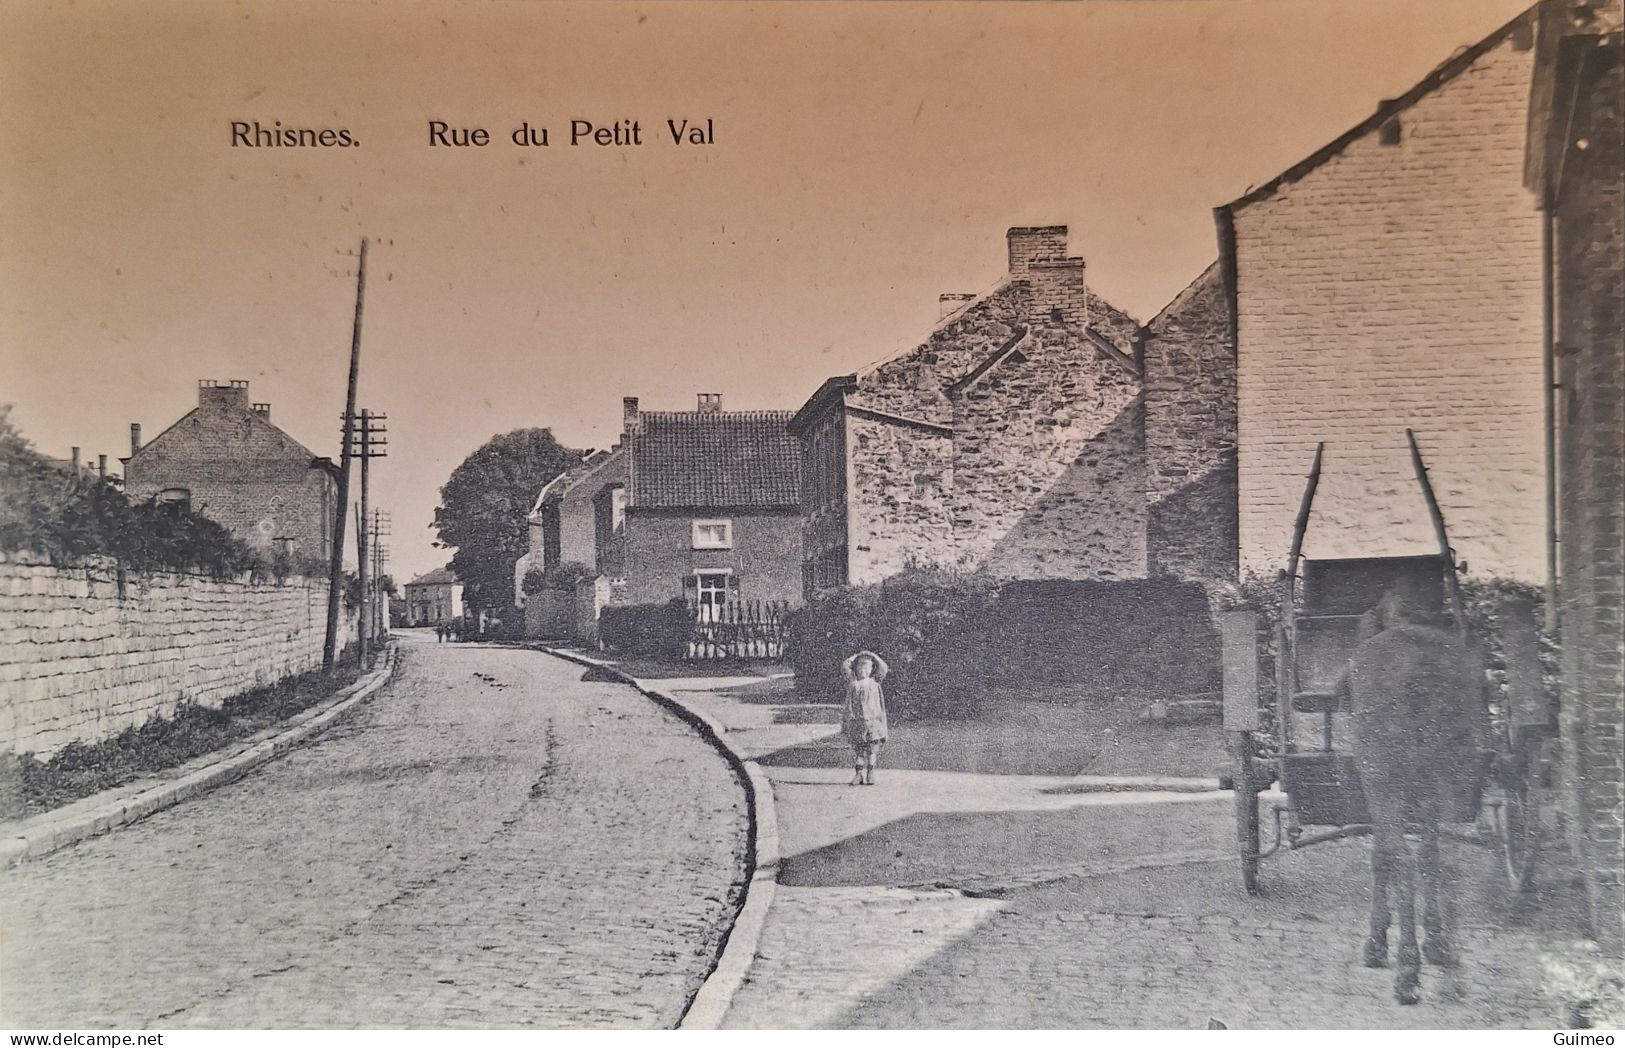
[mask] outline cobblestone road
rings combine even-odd
[[[660,683],[727,724],[731,742],[762,762],[774,786],[782,851],[778,887],[750,970],[723,1023],[729,1027],[1050,1028],[1100,1027],[1203,1028],[1213,1018],[1233,1028],[1555,1027],[1566,1021],[1562,1007],[1547,996],[1542,957],[1574,952],[1573,892],[1564,890],[1560,860],[1546,874],[1546,893],[1526,908],[1499,889],[1493,858],[1484,850],[1451,843],[1445,851],[1470,882],[1461,909],[1463,966],[1453,979],[1426,967],[1422,1004],[1404,1008],[1392,1001],[1392,971],[1365,969],[1358,955],[1369,900],[1368,841],[1341,841],[1274,857],[1264,867],[1264,895],[1250,898],[1240,887],[1230,795],[1086,794],[1059,779],[926,772],[883,767],[876,788],[849,788],[835,709],[774,702],[766,681],[675,679]],[[816,752],[827,751],[825,766],[779,762],[779,754]]]
[[[725,762],[687,726],[623,685],[581,682],[582,669],[531,651],[410,643],[395,682],[319,739],[231,785],[123,830],[0,874],[0,1025],[14,1027],[360,1027],[671,1026],[710,967],[739,889],[745,822],[742,794]]]

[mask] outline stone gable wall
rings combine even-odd
[[[293,579],[281,585],[216,580],[169,573],[127,578],[121,597],[115,564],[97,559],[81,567],[54,567],[36,554],[0,553],[0,735],[9,751],[47,757],[71,742],[95,743],[157,716],[169,716],[183,701],[218,708],[226,698],[322,665],[328,591],[326,581]],[[354,634],[354,613],[344,615],[341,644]]]
[[[1230,334],[1229,306],[1218,265],[1213,265],[1149,327],[1144,341],[1146,490],[1150,499],[1147,524],[1148,567],[1151,574],[1196,580],[1234,579],[1236,572],[1237,529],[1236,510],[1236,358]]]
[[[1304,550],[1313,557],[1417,554],[1437,550],[1426,508],[1411,471],[1404,430],[1415,428],[1455,545],[1474,573],[1539,582],[1544,576],[1541,216],[1522,179],[1533,53],[1507,38],[1399,115],[1400,142],[1386,146],[1375,129],[1301,178],[1234,212],[1238,304],[1239,524],[1242,568],[1270,574],[1281,566],[1316,441],[1327,441],[1326,461]]]

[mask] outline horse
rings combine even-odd
[[[1458,818],[1470,805],[1489,728],[1481,696],[1484,678],[1478,654],[1455,632],[1425,623],[1408,609],[1397,592],[1391,590],[1362,619],[1358,643],[1350,657],[1344,680],[1352,730],[1354,755],[1372,824],[1372,903],[1369,932],[1362,948],[1363,963],[1370,968],[1387,966],[1390,891],[1397,895],[1399,943],[1394,991],[1400,1005],[1419,1001],[1421,961],[1446,968],[1458,965],[1455,918],[1458,881],[1439,855],[1440,822]],[[1418,876],[1423,886],[1425,944],[1417,950],[1415,899]],[[1417,837],[1415,853],[1407,834]]]

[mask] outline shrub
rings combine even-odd
[[[184,506],[132,501],[111,483],[63,468],[36,452],[10,423],[7,410],[0,407],[0,549],[40,552],[60,566],[94,555],[112,556],[125,568],[137,571],[200,571],[221,579],[252,571],[267,577],[283,574],[271,560],[258,555],[219,524]]]
[[[798,687],[816,694],[839,695],[843,685],[839,670],[843,658],[861,649],[873,650],[886,660],[892,672],[885,684],[890,709],[904,717],[969,715],[976,712],[986,684],[984,663],[970,637],[983,625],[998,596],[998,582],[984,573],[913,567],[877,585],[840,589],[792,613],[788,625],[788,656],[796,672]]]
[[[580,581],[598,575],[595,570],[580,562],[566,562],[546,568],[534,565],[527,572],[522,581],[522,592],[528,596],[549,590],[559,590],[573,592]]]
[[[687,603],[678,597],[664,604],[613,605],[602,608],[598,626],[600,642],[607,649],[621,654],[651,657],[680,657],[684,654],[691,631],[692,619]]]

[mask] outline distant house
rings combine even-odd
[[[270,404],[250,402],[248,381],[233,381],[224,387],[206,379],[198,385],[198,406],[148,443],[142,444],[140,424],[131,425],[131,455],[123,460],[125,493],[133,498],[181,503],[217,522],[251,546],[320,558],[328,558],[337,499],[337,470],[329,459],[317,456],[271,422]]]
[[[874,583],[915,562],[981,567],[1007,578],[1122,579],[1144,577],[1148,569],[1142,387],[1136,321],[1086,287],[1084,260],[1067,256],[1066,226],[1011,228],[1007,234],[1009,273],[984,295],[944,295],[942,322],[920,345],[860,372],[830,379],[806,402],[790,423],[802,451],[804,553],[803,586],[808,595],[846,584]]]
[[[604,604],[651,604],[683,599],[703,610],[738,601],[798,602],[800,598],[800,465],[796,443],[787,430],[790,411],[723,411],[720,396],[701,393],[695,412],[640,411],[636,397],[623,400],[623,437],[613,448],[588,455],[582,462],[542,488],[529,515],[530,551],[516,568],[516,599],[525,605],[530,629],[542,628],[536,616],[555,620],[562,613],[555,603],[545,610],[523,592],[525,576],[539,566],[544,571],[572,564],[587,567],[592,597],[589,618]]]
[[[796,442],[788,431],[789,411],[723,411],[720,395],[700,394],[698,411],[642,413],[637,419],[627,446],[628,485],[621,553],[626,603],[657,603],[681,596],[704,610],[734,600],[798,602],[801,595],[800,463]]]
[[[1404,430],[1416,431],[1457,552],[1476,575],[1545,581],[1551,554],[1545,505],[1552,480],[1542,437],[1548,405],[1544,226],[1538,196],[1524,185],[1525,141],[1535,60],[1535,13],[1533,8],[1447,60],[1408,90],[1297,164],[1216,211],[1225,293],[1233,299],[1238,380],[1238,524],[1241,569],[1271,577],[1286,561],[1293,522],[1316,444],[1328,447],[1304,550],[1314,557],[1422,554],[1438,549],[1426,507],[1413,473]]]
[[[448,566],[431,571],[408,582],[405,587],[407,623],[411,626],[428,626],[451,621],[463,615],[462,593],[464,588]]]

